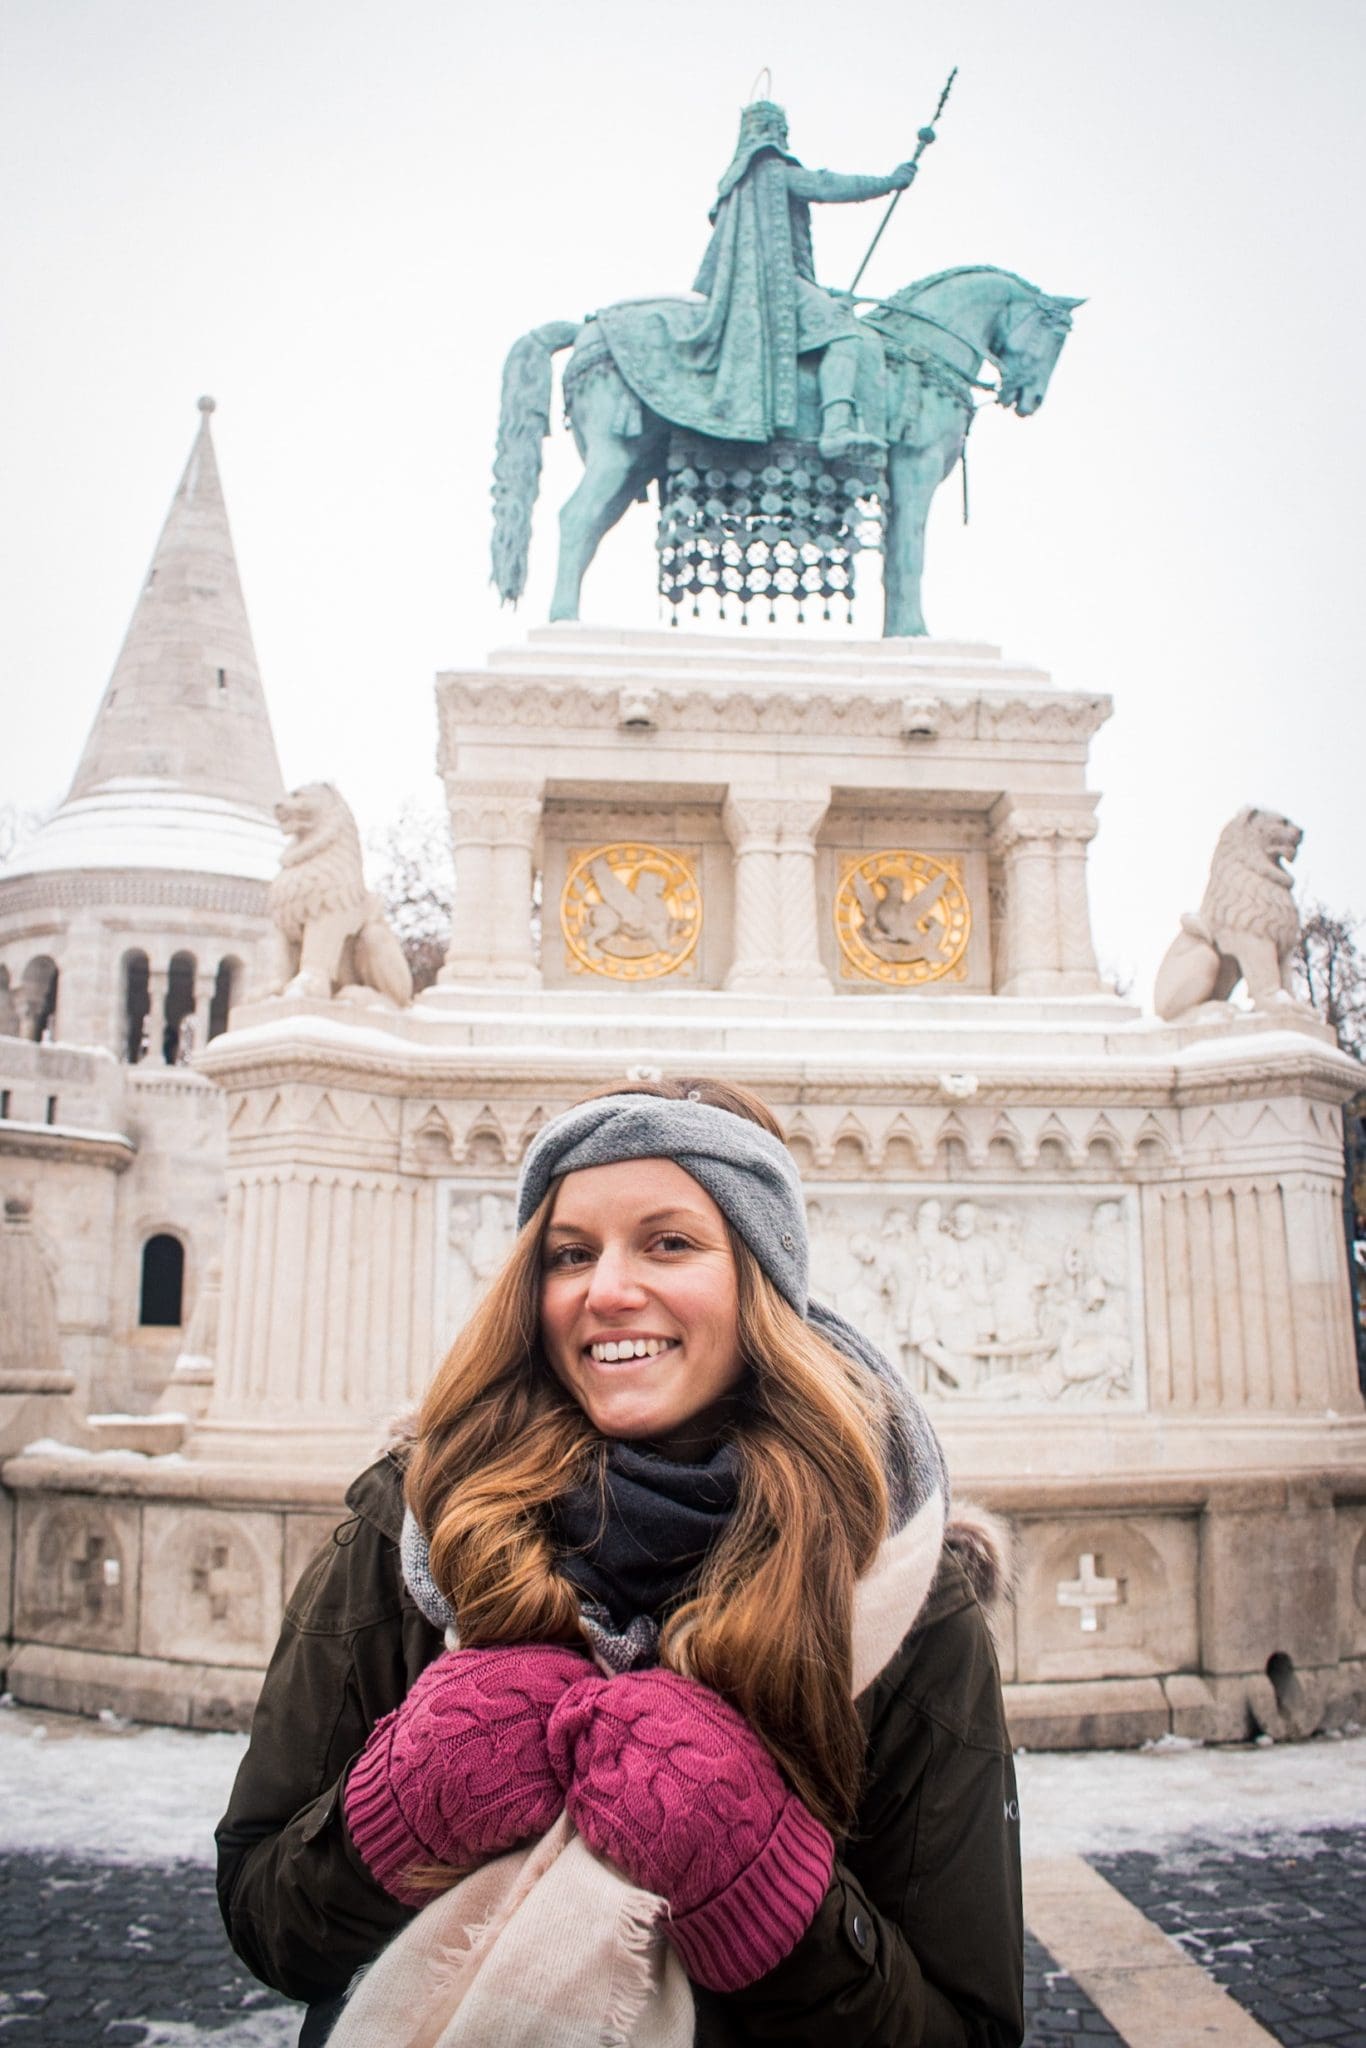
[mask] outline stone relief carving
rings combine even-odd
[[[515,1202],[508,1190],[449,1183],[445,1187],[446,1209],[437,1274],[438,1292],[435,1326],[439,1343],[448,1343],[464,1325],[483,1292],[511,1248],[515,1235]]]
[[[571,964],[595,974],[621,979],[653,979],[676,972],[693,955],[702,927],[702,899],[693,855],[641,843],[621,843],[589,849],[569,848],[569,868],[561,898],[561,924]]]
[[[962,885],[960,863],[902,849],[891,849],[862,856],[844,855],[834,908],[837,935],[846,972],[893,985],[916,985],[952,975],[965,956],[971,931],[971,907]]]
[[[1134,1238],[1127,1198],[979,1196],[952,1187],[888,1200],[887,1194],[816,1192],[808,1202],[813,1290],[866,1330],[919,1391],[933,1399],[1053,1408],[1131,1405],[1140,1395]]]
[[[123,1504],[111,1505],[59,1496],[26,1503],[20,1519],[16,1581],[16,1632],[65,1643],[119,1650],[132,1647],[136,1590],[137,1513]]]
[[[1257,1009],[1300,1008],[1294,995],[1292,963],[1300,929],[1287,862],[1294,861],[1302,836],[1301,829],[1279,813],[1247,806],[1223,829],[1216,847],[1200,912],[1182,915],[1180,931],[1158,968],[1153,1003],[1159,1017],[1171,1020],[1208,1001],[1226,1001],[1242,978]]]

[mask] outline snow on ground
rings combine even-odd
[[[237,1765],[246,1746],[244,1737],[87,1720],[10,1706],[0,1714],[0,1782],[7,1788],[0,1804],[0,1850],[50,1851],[110,1862],[140,1864],[184,1859],[206,1864],[213,1861],[213,1828],[225,1808]]]
[[[1025,1856],[1167,1848],[1184,1836],[1224,1840],[1252,1835],[1302,1835],[1322,1826],[1366,1825],[1366,1733],[1286,1745],[1207,1748],[1168,1740],[1141,1751],[1016,1754]]]
[[[1019,1753],[1016,1758],[1025,1856],[1165,1848],[1185,1837],[1222,1840],[1310,1833],[1325,1826],[1366,1825],[1366,1733],[1273,1747],[1206,1748],[1170,1742],[1139,1752]],[[85,1720],[8,1705],[0,1715],[0,1850],[50,1851],[110,1862],[213,1861],[213,1827],[225,1807],[245,1737]],[[155,2036],[163,2048],[176,2048],[178,2035]],[[274,2036],[265,2033],[258,2048],[273,2048]]]
[[[192,2023],[159,2021],[134,2018],[121,2024],[145,2026],[148,2030],[141,2040],[141,2048],[293,2048],[298,2038],[301,2010],[296,2006],[253,2014],[236,2014],[221,2028],[204,2026]]]

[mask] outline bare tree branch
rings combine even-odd
[[[1294,965],[1299,992],[1334,1030],[1340,1046],[1357,1058],[1366,1061],[1366,954],[1361,923],[1352,912],[1336,913],[1317,901],[1302,904],[1300,936]]]
[[[454,894],[454,874],[446,817],[436,806],[409,799],[388,824],[367,835],[367,847],[374,860],[373,886],[378,890],[413,974],[415,991],[434,984],[449,945]]]

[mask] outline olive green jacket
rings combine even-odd
[[[1021,1910],[1016,1789],[997,1668],[983,1610],[951,1544],[924,1608],[899,1652],[857,1704],[868,1735],[866,1776],[855,1829],[840,1847],[831,1886],[812,1926],[783,1963],[746,1991],[724,1997],[696,1991],[698,2048],[741,2048],[766,2041],[811,2048],[1016,2048],[1023,2035]],[[352,1513],[305,1571],[289,1603],[226,1815],[218,1828],[220,1905],[232,1945],[254,1974],[290,1997],[321,2007],[340,1998],[352,1976],[411,1915],[371,1878],[347,1833],[340,1799],[347,1772],[377,1720],[397,1705],[443,1643],[402,1584],[397,1547],[402,1515],[402,1475],[397,1459],[387,1455],[360,1476],[346,1495]],[[328,2020],[319,2009],[303,2038],[325,2040]]]

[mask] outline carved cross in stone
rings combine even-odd
[[[191,1576],[191,1590],[207,1599],[211,1620],[217,1622],[226,1621],[239,1595],[254,1599],[258,1590],[256,1574],[246,1570],[235,1570],[230,1566],[228,1544],[212,1545],[206,1561],[202,1560],[193,1566]]]
[[[1119,1604],[1121,1600],[1121,1588],[1119,1580],[1099,1576],[1095,1553],[1084,1553],[1079,1557],[1078,1577],[1074,1581],[1058,1583],[1057,1602],[1058,1606],[1079,1608],[1081,1631],[1085,1633],[1097,1632],[1101,1625],[1098,1608]]]
[[[67,1576],[72,1584],[78,1605],[87,1617],[98,1620],[105,1611],[107,1591],[118,1586],[120,1576],[117,1557],[106,1556],[106,1539],[102,1533],[91,1531],[86,1533],[83,1554],[69,1556],[67,1563]]]

